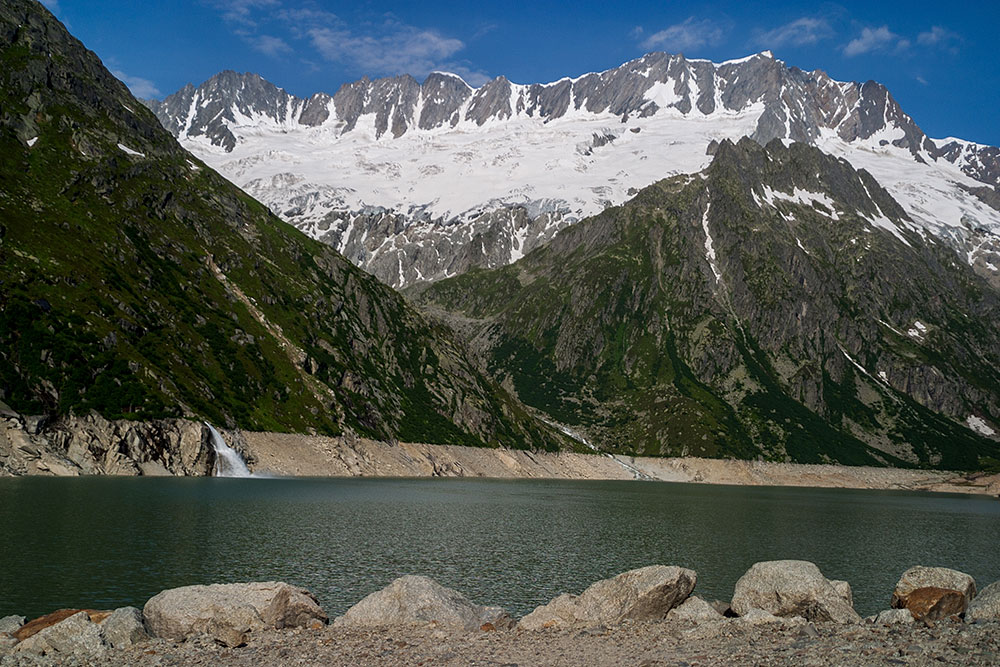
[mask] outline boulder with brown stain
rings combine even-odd
[[[148,630],[156,637],[182,641],[193,635],[206,634],[229,646],[237,646],[245,642],[250,632],[265,628],[309,627],[315,623],[326,624],[327,616],[309,591],[280,582],[253,582],[245,583],[189,586],[163,591],[149,600],[144,606],[143,615]]]
[[[86,612],[91,622],[95,623],[99,623],[107,618],[111,615],[111,611],[101,611],[90,609],[85,610],[77,609],[62,609],[32,620],[20,627],[13,635],[18,641],[22,641],[47,628],[57,624],[82,611]]]
[[[958,590],[935,587],[922,587],[914,590],[899,600],[901,607],[909,611],[916,621],[937,621],[953,615],[958,615],[965,612],[968,602],[964,594]]]
[[[905,599],[914,591],[920,588],[931,587],[958,591],[964,595],[967,605],[976,596],[977,592],[975,581],[970,575],[953,569],[938,567],[914,566],[905,571],[895,586],[890,605],[893,608],[905,608]]]

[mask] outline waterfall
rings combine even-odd
[[[235,450],[227,445],[219,432],[211,424],[204,422],[210,432],[211,441],[215,454],[215,462],[213,467],[212,476],[217,477],[250,477],[251,473],[241,455]]]
[[[651,480],[656,478],[651,477],[634,466],[627,463],[614,454],[603,451],[589,442],[586,438],[567,427],[563,425],[544,418],[540,417],[541,421],[561,431],[568,436],[584,445],[596,454],[609,458],[628,472],[637,480]]]

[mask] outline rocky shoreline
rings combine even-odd
[[[654,564],[596,582],[579,594],[563,594],[519,619],[512,619],[501,607],[479,605],[423,576],[404,576],[360,601],[332,622],[309,591],[281,582],[189,586],[160,592],[139,609],[130,607],[113,610],[62,610],[28,622],[22,616],[0,618],[0,665],[66,664],[111,665],[456,664],[637,664],[762,664],[787,665],[880,664],[996,664],[1000,657],[1000,581],[978,590],[971,576],[946,568],[916,566],[904,572],[888,598],[891,608],[863,620],[854,610],[848,582],[827,580],[812,562],[787,560],[757,563],[736,583],[731,601],[705,601],[694,594],[698,574],[687,568]]]
[[[338,437],[219,429],[227,443],[245,457],[253,471],[279,476],[334,477],[469,477],[599,480],[640,480],[756,486],[795,486],[889,490],[911,490],[1000,496],[1000,474],[975,473],[819,464],[803,464],[696,458],[660,458],[569,452],[554,453],[498,448],[493,449],[417,443],[387,443],[349,435]],[[208,427],[201,422],[177,419],[146,422],[109,421],[95,414],[49,422],[45,418],[18,415],[0,404],[0,476],[42,475],[47,476],[108,475],[145,476],[210,476],[215,458]]]

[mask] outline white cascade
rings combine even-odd
[[[240,454],[235,450],[227,445],[219,432],[210,423],[204,422],[210,432],[211,441],[215,452],[215,462],[213,467],[212,476],[217,477],[251,477],[251,472]]]

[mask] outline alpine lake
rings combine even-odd
[[[1000,578],[1000,502],[990,497],[892,491],[724,486],[647,482],[451,479],[409,479],[43,478],[0,478],[0,616],[17,613],[33,617],[64,607],[109,608],[142,604],[161,590],[191,584],[281,580],[310,589],[332,617],[402,574],[424,574],[480,603],[501,605],[518,617],[564,592],[579,592],[594,581],[649,564],[681,565],[698,571],[697,594],[707,599],[730,599],[736,580],[757,560],[800,559],[815,562],[827,578],[847,580],[853,587],[856,610],[864,616],[888,607],[894,584],[905,569],[918,564],[952,567],[975,576],[979,589]]]

